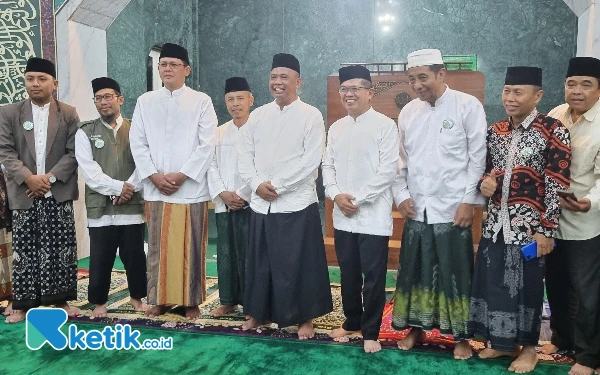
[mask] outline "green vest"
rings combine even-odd
[[[79,126],[87,136],[90,141],[94,161],[98,163],[105,174],[114,179],[121,181],[127,181],[136,168],[130,147],[129,136],[131,121],[125,118],[115,138],[113,130],[106,127],[100,118],[93,121],[80,123]],[[144,213],[144,202],[139,192],[134,193],[133,197],[125,204],[113,205],[110,197],[97,193],[86,185],[85,192],[85,200],[88,219],[97,219],[105,215],[131,215]]]

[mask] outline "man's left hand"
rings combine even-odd
[[[176,185],[180,187],[183,183],[188,177],[188,176],[181,172],[176,172],[174,173],[170,173],[165,175],[165,177],[166,177],[173,181],[175,184]]]
[[[533,240],[537,242],[537,256],[540,257],[544,256],[548,254],[553,251],[554,245],[554,238],[550,237],[547,237],[540,233],[536,233],[533,237]]]
[[[464,228],[471,226],[473,221],[473,205],[466,203],[461,203],[458,208],[454,218],[453,226],[465,227]]]

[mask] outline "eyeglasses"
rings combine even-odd
[[[169,67],[174,70],[179,68],[183,66],[185,66],[185,64],[170,62],[169,63],[165,62],[162,62],[157,65],[161,68],[165,70],[168,66]]]
[[[353,94],[357,92],[362,89],[368,89],[366,90],[370,89],[366,87],[357,86],[359,87],[349,87],[341,86],[338,91],[339,91],[340,94],[352,93]]]
[[[119,97],[121,95],[113,94],[106,94],[104,95],[98,95],[92,98],[95,103],[100,103],[103,99],[107,101],[113,101],[111,100],[115,97]]]

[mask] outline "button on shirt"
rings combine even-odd
[[[392,210],[393,199],[392,184],[397,174],[397,166],[399,151],[398,129],[393,120],[371,108],[355,120],[349,115],[333,123],[328,132],[326,149],[322,167],[325,192],[330,199],[341,193],[349,194],[355,197],[354,204],[359,206],[357,213],[348,219],[338,207],[334,204],[333,221],[335,229],[356,233],[385,236],[391,236],[393,227]]]
[[[565,240],[587,240],[600,235],[600,100],[592,108],[582,115],[573,123],[570,109],[568,104],[561,105],[552,110],[548,115],[561,121],[569,130],[571,145],[571,177],[570,190],[579,198],[588,198],[591,203],[591,209],[586,213],[562,209],[556,237]]]
[[[227,208],[219,194],[225,191],[230,191],[234,192],[248,203],[250,201],[251,189],[248,184],[244,184],[239,173],[238,164],[238,154],[236,149],[236,145],[240,136],[241,128],[238,128],[231,120],[217,128],[217,137],[215,155],[208,172],[208,184],[211,197],[215,203],[215,213],[227,212]]]
[[[48,125],[50,102],[41,107],[36,105],[32,101],[32,110],[34,127],[33,132],[34,130],[36,169],[36,175],[42,175],[46,174],[46,166],[45,166]],[[44,195],[46,198],[52,196],[51,189]]]
[[[415,220],[424,222],[425,210],[428,224],[452,223],[460,203],[483,204],[483,197],[476,188],[485,168],[487,123],[482,105],[475,97],[446,87],[445,91],[432,107],[429,102],[414,99],[403,108],[398,119],[400,142],[399,174],[394,185],[394,195],[397,206],[406,199],[413,198],[416,214]]]
[[[137,169],[143,182],[144,196],[145,201],[158,201],[170,203],[189,204],[204,202],[211,200],[208,188],[207,173],[214,154],[217,117],[210,97],[203,93],[185,86],[172,92],[165,88],[146,93],[139,97],[134,111],[130,133],[130,145]],[[180,172],[189,177],[183,183],[176,192],[170,195],[162,195],[148,177],[155,173],[166,174]]]
[[[93,190],[100,194],[107,196],[120,196],[125,182],[114,179],[104,173],[100,165],[94,160],[92,148],[89,138],[82,129],[78,129],[75,140],[75,154],[86,184]],[[88,218],[88,227],[95,227],[141,224],[145,222],[145,216],[142,214],[134,214],[132,215],[103,215],[102,217],[95,219]],[[133,185],[136,192],[140,191],[143,188],[136,169],[127,181],[127,182]],[[113,131],[115,138],[124,121],[121,115],[116,120],[116,125],[114,128],[109,124],[103,121],[102,124]]]
[[[299,98],[282,109],[274,101],[256,109],[250,115],[248,122],[241,129],[242,136],[237,147],[239,155],[238,163],[240,174],[244,183],[249,183],[252,190],[250,206],[254,211],[263,214],[297,212],[318,201],[315,184],[325,145],[325,132],[322,114],[316,108],[302,102]],[[271,202],[262,199],[256,193],[258,186],[265,181],[271,181],[279,197]]]

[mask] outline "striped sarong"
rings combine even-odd
[[[155,305],[171,305],[194,306],[201,304],[206,299],[205,280],[205,258],[208,239],[208,211],[206,202],[191,204],[176,204],[161,202],[146,202],[146,211],[148,227],[148,252],[147,261],[148,283],[148,303]]]

